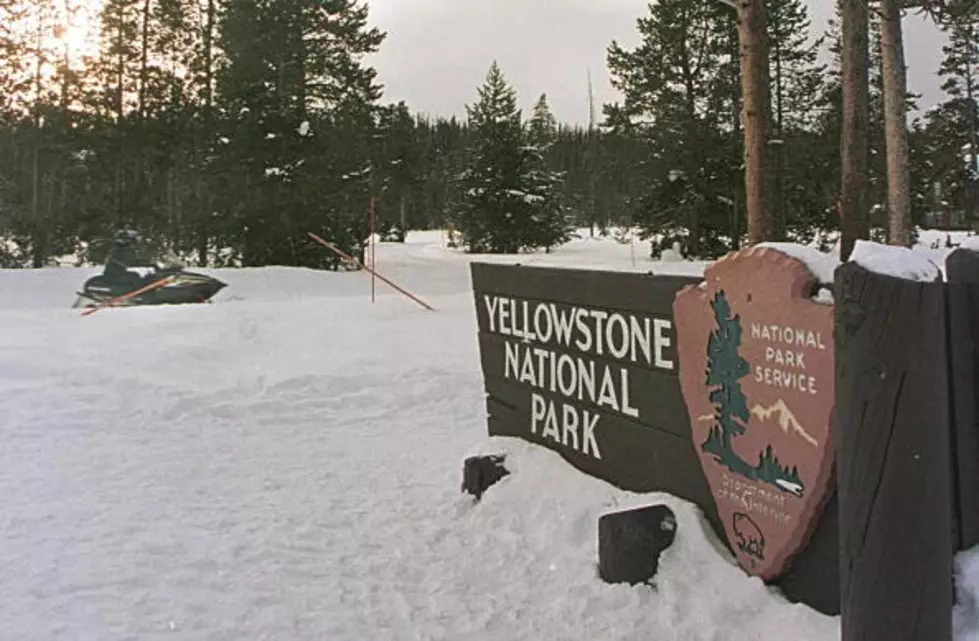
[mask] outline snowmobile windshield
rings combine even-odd
[[[159,257],[156,262],[157,267],[161,269],[183,269],[185,265],[173,252],[166,252]]]

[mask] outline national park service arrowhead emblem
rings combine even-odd
[[[753,248],[732,253],[710,266],[700,287],[687,287],[676,295],[674,306],[680,381],[690,418],[694,446],[711,489],[730,544],[742,569],[767,581],[779,575],[807,543],[833,486],[834,445],[831,432],[834,412],[834,385],[833,306],[812,300],[819,282],[804,262],[771,248]]]

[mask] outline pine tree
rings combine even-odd
[[[722,3],[691,3],[684,0],[665,0],[649,5],[649,14],[637,21],[641,42],[635,49],[627,50],[614,41],[608,50],[608,60],[613,86],[624,95],[623,105],[606,105],[606,126],[639,137],[645,149],[641,191],[646,194],[634,207],[634,220],[644,228],[644,236],[653,238],[674,235],[686,241],[685,254],[694,257],[716,256],[731,247],[719,239],[723,234],[731,238],[741,226],[732,216],[732,196],[743,193],[743,143],[740,130],[732,131],[731,123],[740,123],[740,99],[737,22]]]
[[[111,178],[109,182],[112,205],[113,220],[107,221],[108,225],[143,225],[146,221],[145,213],[136,209],[135,202],[143,198],[140,186],[143,178],[137,174],[139,167],[136,161],[139,152],[133,134],[134,112],[139,92],[139,0],[107,0],[103,6],[101,16],[101,47],[100,58],[94,69],[98,81],[91,97],[98,112],[106,119],[109,134],[107,150],[99,157]]]
[[[553,153],[558,134],[557,122],[551,111],[545,95],[541,95],[534,107],[533,114],[528,126],[528,147],[531,154],[530,163],[530,170],[527,177],[529,185],[528,195],[532,195],[535,206],[532,246],[542,246],[549,252],[551,248],[565,243],[574,236],[574,221],[565,204],[563,189],[564,175],[554,170],[554,158]]]
[[[768,19],[771,61],[771,95],[774,132],[781,135],[786,130],[808,130],[816,125],[819,110],[814,110],[813,97],[823,92],[823,76],[826,72],[826,66],[817,61],[826,36],[811,39],[811,21],[805,1],[799,0],[769,0],[768,7],[769,15]]]
[[[420,172],[425,179],[420,188],[420,211],[425,213],[427,219],[420,228],[444,227],[453,221],[452,208],[453,204],[459,201],[457,190],[460,185],[456,178],[463,172],[465,164],[465,154],[469,133],[465,124],[453,117],[448,119],[439,119],[417,118],[417,124],[419,131],[418,136],[422,144],[421,161],[423,167]]]
[[[478,91],[479,101],[467,108],[472,137],[468,151],[467,165],[461,181],[462,192],[455,220],[455,226],[467,251],[479,253],[516,253],[524,249],[549,247],[563,240],[556,223],[560,205],[555,193],[555,177],[544,169],[540,150],[530,144],[517,104],[516,93],[503,76],[495,61]]]
[[[409,208],[414,209],[415,202],[420,200],[418,194],[422,171],[421,162],[422,151],[415,122],[406,104],[402,102],[381,109],[380,124],[381,145],[375,165],[380,169],[382,187],[379,202],[379,228],[384,233],[389,232],[403,242],[410,225],[409,218]]]
[[[542,94],[539,98],[534,107],[531,119],[528,126],[528,134],[530,144],[543,148],[549,147],[554,143],[557,136],[558,125],[556,120],[551,111],[546,94]]]
[[[825,207],[816,196],[822,177],[812,171],[812,132],[818,121],[819,105],[813,105],[813,97],[823,94],[825,66],[818,63],[818,56],[823,37],[810,42],[811,23],[805,3],[800,0],[768,0],[768,20],[771,60],[772,172],[772,204],[778,237],[788,236],[804,242],[812,238],[815,229],[825,223],[820,213]]]
[[[25,79],[30,76],[26,68],[30,46],[23,35],[29,31],[28,21],[31,7],[26,3],[15,2],[11,0],[4,0],[0,5],[0,112],[7,121],[12,115],[16,108],[21,106],[27,90]]]
[[[0,145],[0,228],[17,248],[7,259],[27,262],[35,267],[43,266],[49,256],[72,251],[76,238],[69,228],[70,216],[87,204],[83,194],[72,197],[69,180],[73,165],[69,145],[81,133],[75,129],[79,123],[70,111],[77,96],[74,56],[57,38],[68,26],[63,4],[54,0],[33,0],[22,3],[0,3],[0,68],[0,86],[5,94],[0,103],[0,123],[11,130]]]
[[[219,40],[227,60],[217,79],[227,134],[219,171],[225,175],[220,206],[226,213],[223,224],[242,230],[237,234],[245,264],[284,264],[339,268],[341,261],[307,239],[306,231],[314,231],[338,244],[344,251],[362,257],[371,192],[382,188],[382,172],[375,167],[380,87],[375,83],[376,71],[363,63],[363,58],[377,49],[385,34],[367,25],[367,7],[352,0],[295,0],[257,3],[250,0],[228,0]]]
[[[962,193],[958,199],[970,220],[974,220],[979,210],[979,16],[966,15],[945,28],[950,41],[943,48],[944,57],[938,72],[943,79],[942,89],[950,98],[943,111],[957,120],[959,135],[946,143],[966,152],[965,165],[968,172],[963,176]],[[978,14],[979,9],[973,9]]]

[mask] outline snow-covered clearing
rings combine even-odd
[[[206,640],[559,639],[754,640],[778,630],[782,636],[813,641],[838,639],[838,621],[786,600],[739,570],[717,545],[692,506],[667,496],[634,496],[582,475],[546,450],[510,440],[488,441],[467,257],[445,249],[437,232],[410,234],[408,244],[379,246],[378,269],[438,309],[429,313],[378,282],[378,303],[371,305],[369,275],[279,268],[211,271],[230,284],[211,305],[107,310],[84,318],[68,307],[91,268],[0,271],[0,562],[0,638],[15,640]],[[596,577],[598,515],[613,507],[664,501],[678,512],[678,541],[664,554],[656,588],[605,585]],[[608,240],[583,239],[553,253],[494,261],[699,273],[703,264],[649,262],[647,247],[631,248]],[[476,505],[459,493],[462,460],[469,452],[487,448],[508,450],[513,472]],[[979,589],[979,567],[973,567],[966,582]],[[961,609],[963,623],[975,628],[971,608]]]

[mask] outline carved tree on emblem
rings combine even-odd
[[[723,290],[718,290],[711,304],[718,327],[710,335],[707,347],[708,367],[706,373],[710,401],[715,409],[714,423],[707,438],[700,446],[703,451],[714,456],[716,461],[734,473],[749,479],[762,481],[773,485],[784,491],[801,496],[804,485],[796,466],[782,465],[770,444],[761,452],[756,466],[750,465],[735,452],[732,446],[733,439],[746,431],[751,415],[746,397],[739,381],[750,373],[750,365],[739,353],[742,341],[742,328],[740,316],[733,313]]]
[[[715,409],[715,422],[706,441],[701,446],[704,451],[714,455],[723,464],[734,472],[745,474],[751,469],[734,452],[731,445],[733,438],[743,433],[750,418],[750,412],[739,380],[750,373],[750,364],[738,354],[743,334],[739,316],[733,316],[724,291],[718,291],[711,304],[718,327],[711,334],[707,347],[708,355],[707,384],[711,389],[709,398]]]

